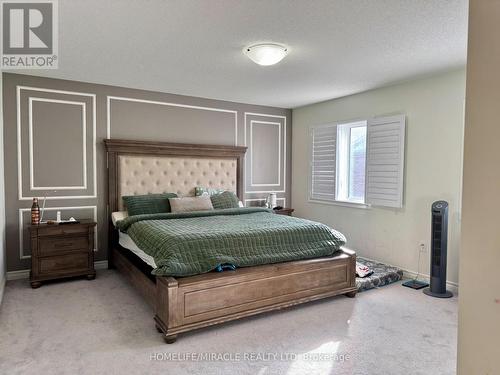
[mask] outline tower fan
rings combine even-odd
[[[431,225],[431,254],[430,277],[430,287],[423,290],[424,293],[430,296],[441,298],[447,298],[452,297],[452,293],[446,290],[447,255],[448,215],[448,203],[445,201],[437,201],[432,204],[431,210],[432,214]]]

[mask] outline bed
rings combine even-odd
[[[137,246],[137,230],[128,229],[155,223],[161,226],[163,222],[199,225],[205,218],[175,218],[160,214],[158,216],[118,221],[129,225],[117,230],[109,214],[109,266],[118,270],[138,289],[155,311],[154,321],[159,332],[163,333],[166,343],[174,343],[179,333],[319,299],[341,294],[351,297],[356,295],[355,274],[356,254],[349,250],[336,247],[333,251],[300,254],[300,259],[290,253],[303,250],[289,242],[290,248],[286,251],[287,242],[266,245],[261,253],[265,255],[270,245],[282,250],[284,256],[268,260],[262,266],[254,259],[244,262],[235,271],[217,272],[206,272],[215,264],[211,258],[200,260],[201,268],[186,267],[189,263],[181,259],[176,264],[160,267]],[[239,197],[243,197],[243,169],[246,147],[118,140],[104,140],[108,159],[108,185],[109,213],[123,210],[122,196],[166,192],[172,192],[181,196],[193,195],[194,186],[204,186],[234,191]],[[287,218],[257,209],[253,210],[235,209],[230,213],[214,213],[213,223],[221,227],[221,221],[235,228],[225,241],[217,242],[213,236],[203,242],[193,242],[193,248],[209,243],[213,247],[228,245],[226,250],[235,250],[232,260],[237,263],[240,257],[238,231],[251,224],[242,224],[245,220],[254,225],[263,222],[268,226],[299,225],[306,239],[303,244],[310,243],[307,236],[313,225],[299,219]],[[279,220],[293,220],[281,225]],[[155,246],[161,248],[162,242],[158,241]],[[211,236],[210,230],[204,236]],[[226,234],[221,231],[217,236]],[[314,232],[314,239],[319,234]]]

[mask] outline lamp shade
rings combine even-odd
[[[273,65],[279,62],[286,56],[288,51],[286,46],[275,43],[263,43],[249,46],[244,49],[244,52],[251,60],[260,65],[265,66]]]

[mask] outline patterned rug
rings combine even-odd
[[[373,271],[372,275],[364,278],[356,277],[356,284],[358,291],[362,291],[382,286],[401,280],[403,276],[403,271],[396,267],[386,265],[382,263],[376,262],[359,257],[357,257],[357,261],[362,264],[369,267]]]

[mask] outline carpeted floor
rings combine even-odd
[[[400,282],[361,293],[352,299],[341,296],[181,335],[174,345],[166,345],[156,331],[152,318],[153,313],[137,293],[114,271],[99,271],[95,281],[79,280],[53,283],[34,290],[29,288],[27,280],[8,282],[0,312],[0,374],[235,374],[239,375],[252,374],[413,374],[454,374],[456,358],[457,297],[447,300],[433,299],[418,291],[401,287]],[[207,357],[212,353],[212,361]]]

